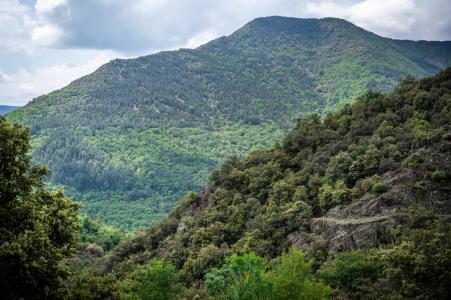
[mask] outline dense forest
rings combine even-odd
[[[451,186],[451,67],[435,76],[417,81],[411,78],[404,79],[391,93],[366,92],[353,103],[322,118],[317,113],[302,118],[281,142],[266,150],[255,150],[243,159],[233,156],[222,163],[219,169],[211,173],[206,187],[199,193],[189,192],[168,215],[152,227],[131,236],[77,213],[78,205],[64,196],[62,191],[48,192],[43,182],[47,169],[31,164],[29,131],[0,117],[0,173],[1,184],[0,252],[2,293],[13,299],[217,299],[448,299],[451,285],[451,227],[449,222]]]
[[[227,296],[229,280],[217,267],[223,263],[230,264],[232,256],[254,253],[270,262],[293,246],[302,249],[308,257],[314,259],[312,267],[317,270],[315,278],[320,279],[333,288],[335,297],[366,298],[446,298],[450,288],[451,245],[449,224],[451,185],[451,167],[449,163],[451,147],[451,67],[434,77],[416,81],[407,78],[389,95],[368,91],[354,103],[326,116],[323,120],[315,114],[301,120],[282,142],[271,149],[254,151],[243,160],[233,157],[224,162],[220,169],[211,174],[207,188],[200,193],[189,193],[167,217],[155,226],[118,245],[107,257],[103,272],[111,272],[119,277],[126,276],[134,266],[155,257],[170,261],[179,271],[180,282],[195,288],[207,288],[207,292],[228,299],[242,299]],[[209,289],[211,277],[222,277],[223,288]],[[245,299],[261,299],[257,296]]]
[[[46,165],[51,171],[47,178],[55,191],[62,185],[67,194],[81,203],[83,212],[100,219],[107,224],[130,229],[142,228],[164,217],[187,191],[200,191],[206,182],[209,174],[227,156],[233,154],[242,159],[250,150],[268,148],[281,139],[297,120],[311,113],[325,114],[349,103],[369,89],[385,92],[391,91],[396,82],[408,75],[418,78],[434,74],[441,69],[451,65],[451,42],[402,41],[384,38],[364,30],[346,21],[332,18],[318,19],[300,19],[279,17],[257,18],[229,36],[217,39],[198,48],[164,52],[128,60],[115,60],[103,66],[92,74],[77,80],[66,87],[35,99],[24,107],[6,115],[9,120],[30,127],[34,161]],[[355,179],[349,179],[345,184],[351,185]]]

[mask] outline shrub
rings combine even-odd
[[[152,300],[156,300],[177,299],[183,290],[183,286],[177,282],[178,278],[178,275],[173,264],[164,261],[159,259],[153,259],[143,268],[137,272],[136,279],[131,281],[125,288],[128,293],[133,299]]]
[[[381,181],[377,182],[372,186],[372,193],[376,195],[379,195],[387,191],[387,186]]]
[[[354,251],[338,255],[329,265],[324,265],[319,271],[320,277],[333,287],[348,293],[353,298],[358,298],[362,293],[365,294],[369,287],[381,276],[383,268],[381,263],[375,260],[371,259],[367,253],[359,251]]]
[[[436,182],[440,182],[448,178],[449,176],[449,174],[445,171],[439,170],[435,170],[431,175],[431,177],[432,181]]]
[[[303,252],[302,252],[293,248],[288,253],[282,254],[279,262],[274,269],[269,275],[273,286],[272,299],[288,300],[315,299],[326,299],[330,296],[331,289],[322,282],[315,279],[313,275],[312,268],[313,260],[307,261],[306,260]]]
[[[212,296],[224,299],[236,300],[243,299],[252,300],[269,299],[270,288],[270,284],[268,279],[264,272],[266,268],[266,263],[264,259],[252,253],[241,256],[235,254],[228,258],[220,269],[214,269],[205,275],[205,286],[208,293]]]

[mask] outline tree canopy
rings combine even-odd
[[[11,299],[31,299],[60,298],[64,293],[65,287],[63,281],[69,273],[64,265],[63,260],[74,253],[78,242],[78,227],[77,216],[79,205],[64,196],[63,191],[51,192],[46,190],[43,181],[43,176],[47,174],[47,168],[31,164],[29,136],[29,130],[16,124],[12,125],[0,116],[0,271],[0,288],[4,297]]]

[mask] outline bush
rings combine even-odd
[[[388,284],[387,290],[394,295],[392,298],[401,299],[449,299],[451,280],[451,257],[450,253],[451,245],[451,226],[431,217],[428,213],[425,214],[420,212],[409,216],[409,226],[405,226],[401,244],[389,249],[380,251],[376,258],[383,263],[385,280]]]
[[[449,176],[449,174],[445,171],[439,170],[435,170],[431,175],[431,177],[432,181],[436,182],[440,182],[448,178]]]
[[[358,251],[354,251],[339,255],[330,263],[323,266],[319,271],[320,277],[333,287],[345,292],[353,298],[357,298],[363,294],[366,294],[371,285],[381,276],[383,268],[381,263],[375,260],[371,259],[367,253]]]
[[[323,283],[315,279],[313,275],[312,268],[313,260],[307,261],[306,260],[303,252],[302,252],[293,248],[287,253],[282,254],[279,262],[274,269],[269,275],[273,286],[272,299],[288,300],[315,299],[327,299],[331,293],[331,289]]]
[[[178,283],[178,275],[173,264],[164,261],[159,259],[153,259],[143,268],[136,273],[136,279],[131,281],[125,288],[126,292],[134,299],[151,300],[156,300],[177,299],[183,290],[183,286]]]
[[[325,211],[339,204],[348,202],[351,198],[351,193],[352,195],[351,189],[349,189],[343,181],[337,181],[334,186],[332,186],[326,183],[320,188],[318,197],[319,199],[319,204],[322,210]]]
[[[379,195],[387,191],[387,186],[381,181],[376,183],[372,186],[372,193],[376,195]]]
[[[68,280],[69,290],[67,300],[75,300],[82,299],[99,300],[108,299],[112,300],[117,299],[122,299],[122,295],[116,278],[112,274],[101,276],[96,275],[92,270],[85,269],[75,273]]]
[[[214,269],[205,275],[205,286],[209,295],[223,299],[237,300],[242,299],[252,300],[269,299],[270,289],[270,283],[264,272],[266,268],[266,263],[264,259],[252,253],[241,256],[235,254],[228,258],[224,264],[220,269]]]

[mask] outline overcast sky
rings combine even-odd
[[[129,58],[164,50],[195,47],[222,35],[228,35],[256,17],[275,15],[298,17],[340,17],[382,36],[400,39],[451,40],[451,0],[445,0],[0,0],[0,104],[23,105],[35,97],[66,85],[76,78],[89,73],[113,58]]]

